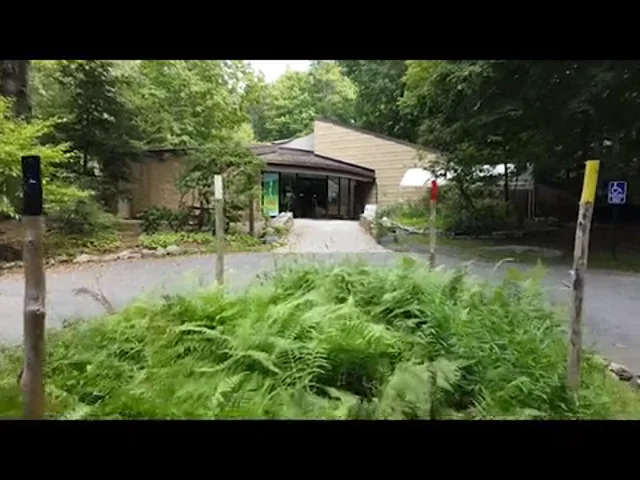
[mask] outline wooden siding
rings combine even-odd
[[[146,162],[132,164],[131,201],[131,214],[134,216],[153,206],[159,207],[178,208],[181,196],[176,185],[184,165],[184,160],[176,156],[170,156],[166,159],[159,161],[153,160]]]
[[[424,189],[418,188],[400,188],[399,184],[407,169],[415,166],[428,164],[431,159],[435,159],[436,153],[422,151],[422,161],[420,161],[417,149],[406,145],[343,127],[321,120],[314,121],[315,153],[337,158],[344,161],[376,170],[376,184],[369,196],[368,203],[376,203],[382,206],[390,205],[402,201],[408,201],[417,199],[424,193]]]

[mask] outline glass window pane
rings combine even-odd
[[[280,208],[281,212],[293,212],[295,204],[295,186],[296,188],[295,182],[296,178],[295,174],[285,173],[281,173],[280,180],[280,196],[281,194],[280,203]]]
[[[348,208],[349,198],[349,179],[341,178],[340,181],[340,215],[344,218],[350,218],[351,216]]]
[[[338,216],[340,212],[339,209],[339,179],[336,177],[328,177],[328,197],[327,201],[328,207],[328,216]]]

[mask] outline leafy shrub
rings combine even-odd
[[[180,209],[170,213],[167,217],[167,222],[170,229],[175,232],[183,231],[188,228],[191,217],[190,212],[186,209]]]
[[[155,233],[167,228],[173,218],[173,213],[168,207],[152,207],[145,210],[140,216],[141,222],[141,228],[143,232],[150,234]]]
[[[63,255],[73,257],[83,253],[105,253],[115,251],[121,247],[121,240],[116,231],[112,232],[102,232],[91,236],[83,235],[70,235],[66,234],[58,235],[54,234],[45,236],[45,251],[49,254],[55,256]]]
[[[112,232],[115,226],[115,217],[103,211],[99,203],[92,197],[91,192],[85,191],[72,186],[62,186],[53,184],[48,186],[46,193],[47,217],[47,225],[51,229],[67,235],[93,236],[102,233]]]
[[[256,248],[260,248],[264,246],[264,245],[260,239],[250,235],[239,233],[231,234],[226,236],[227,243],[230,250],[250,250]]]
[[[415,419],[436,418],[492,419],[540,418],[553,419],[608,418],[640,418],[638,394],[612,378],[592,353],[585,352],[580,402],[574,402],[565,388],[566,333],[546,304],[537,280],[510,276],[498,287],[471,281],[460,272],[430,272],[408,259],[395,268],[359,264],[294,266],[282,269],[251,288],[233,295],[210,287],[189,296],[168,296],[160,303],[139,300],[120,314],[89,322],[79,322],[49,335],[46,364],[47,400],[51,417],[72,419],[199,418]],[[0,416],[20,415],[20,394],[14,378],[21,365],[20,348],[7,349],[0,360]]]
[[[497,230],[505,229],[508,223],[505,214],[506,209],[504,200],[489,196],[480,189],[472,191],[473,207],[463,200],[460,194],[452,188],[447,188],[439,203],[439,216],[445,231],[456,234],[473,235],[487,234]]]
[[[428,226],[429,216],[428,198],[416,201],[399,203],[388,207],[379,209],[376,215],[381,218],[385,216],[404,226],[418,228],[425,228]]]
[[[143,212],[140,217],[142,222],[141,227],[143,232],[151,234],[167,230],[175,232],[188,231],[193,224],[193,229],[203,231],[215,233],[215,219],[213,209],[209,209],[205,210],[202,218],[199,218],[200,213],[196,211],[185,208],[176,210],[172,210],[166,207],[151,207]],[[242,211],[237,209],[237,205],[226,201],[224,211],[226,222],[226,231],[228,231],[230,224],[238,222],[241,218]]]

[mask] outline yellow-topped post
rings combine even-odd
[[[582,192],[580,202],[581,204],[594,203],[597,187],[597,182],[599,170],[599,160],[588,160],[586,163]]]
[[[573,265],[573,279],[571,287],[570,338],[567,379],[568,387],[576,394],[580,384],[580,371],[582,340],[582,325],[584,290],[584,280],[587,263],[589,244],[589,236],[596,194],[600,160],[588,160],[586,164],[582,192],[580,200],[578,218],[576,229]]]

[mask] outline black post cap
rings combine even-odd
[[[28,216],[38,216],[42,215],[43,209],[43,194],[41,168],[41,158],[38,156],[24,156],[21,158],[22,164],[23,188],[23,215]]]

